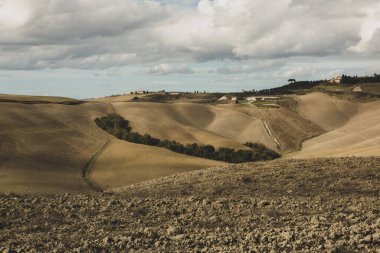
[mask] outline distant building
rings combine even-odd
[[[339,76],[335,77],[329,80],[328,82],[331,84],[340,84],[342,79],[342,76]]]
[[[264,104],[262,105],[266,108],[280,108],[279,105],[275,104]]]
[[[247,97],[246,100],[249,101],[254,101],[252,102],[257,101],[256,97]]]
[[[222,96],[222,97],[217,100],[220,101],[226,101],[230,99],[226,96]]]
[[[363,91],[361,86],[358,86],[352,89],[354,90],[351,91],[356,92],[362,92]]]
[[[229,103],[232,104],[237,104],[239,99],[239,98],[235,96],[224,96],[220,98],[219,97],[218,101],[223,102]]]
[[[270,96],[257,96],[255,97],[249,97],[249,99],[252,99],[248,101],[266,101],[271,100],[271,101],[276,100],[280,99],[278,98],[280,97]],[[246,99],[248,100],[248,98]],[[254,99],[256,100],[253,100]]]

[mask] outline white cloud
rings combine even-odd
[[[146,71],[146,73],[158,75],[181,74],[192,74],[195,72],[186,64],[180,64],[175,66],[170,64],[164,63],[163,64],[159,64],[151,67]]]
[[[229,65],[216,68],[216,72],[220,74],[238,74],[251,73],[261,71],[270,71],[285,66],[286,63],[282,60],[262,60],[264,61],[259,61],[254,63],[248,64],[239,64]]]
[[[293,68],[284,72],[279,74],[275,74],[276,77],[279,77],[287,79],[290,78],[302,79],[306,79],[315,73],[315,69],[314,69],[310,66],[301,66],[299,67]]]

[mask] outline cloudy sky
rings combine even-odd
[[[162,90],[184,90],[231,91],[267,88],[284,84],[288,78],[303,79],[325,79],[341,73],[362,75],[380,73],[380,2],[376,0],[243,0],[98,0],[0,0],[0,93],[9,93],[43,95],[57,95],[82,98],[124,93],[137,89]]]

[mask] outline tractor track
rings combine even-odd
[[[107,141],[100,146],[92,156],[90,159],[83,168],[82,171],[82,176],[85,182],[94,190],[98,192],[102,192],[102,188],[95,183],[90,180],[89,175],[91,171],[91,170],[95,163],[98,157],[103,153],[106,148],[110,145],[111,141],[109,138]]]
[[[111,138],[108,138],[95,152],[91,157],[90,159],[83,168],[81,172],[82,176],[82,177],[87,184],[94,190],[98,192],[100,192],[104,190],[90,179],[89,175],[97,159],[105,150],[110,144],[111,142]],[[115,109],[111,103],[108,103],[110,109],[110,113],[116,113]]]

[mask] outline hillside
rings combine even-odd
[[[326,94],[320,93],[311,93],[309,94],[295,97],[299,100],[298,105],[298,113],[304,118],[318,125],[327,131],[330,131],[343,126],[353,117],[358,113],[359,103],[335,98]]]
[[[0,192],[7,192],[47,193],[68,192],[88,192],[92,190],[81,177],[81,171],[98,147],[107,139],[106,135],[93,124],[93,117],[107,112],[107,107],[99,104],[85,104],[72,106],[55,104],[41,104],[29,105],[14,103],[0,103],[0,136],[1,140],[0,145]]]
[[[260,142],[272,149],[277,149],[276,145],[267,132],[262,122],[245,114],[236,111],[219,108],[209,105],[204,105],[188,103],[162,104],[164,103],[112,103],[116,113],[120,114],[131,122],[133,129],[141,133],[148,133],[157,138],[164,139],[176,140],[183,143],[191,143],[210,144],[216,147],[229,147],[237,149],[242,149],[247,148],[241,144],[247,141]]]
[[[271,148],[283,152],[285,158],[302,158],[380,155],[380,101],[374,101],[365,103],[345,100],[322,93],[311,93],[306,95],[290,97],[297,103],[291,108],[284,107],[265,109],[244,105],[214,105],[186,103],[116,102],[82,101],[70,105],[63,103],[67,98],[43,97],[20,97],[1,95],[8,101],[13,98],[13,102],[0,102],[0,192],[44,193],[81,192],[86,193],[101,189],[111,189],[180,172],[184,172],[216,166],[223,164],[214,161],[181,155],[161,148],[134,144],[118,140],[100,129],[93,121],[97,117],[116,112],[129,119],[134,132],[147,133],[162,140],[168,139],[186,143],[210,144],[216,147],[226,147],[238,149],[248,149],[242,144],[247,141],[260,142]]]
[[[300,158],[326,157],[357,156],[378,156],[380,153],[380,101],[375,101],[362,104],[358,104],[354,106],[350,104],[348,107],[350,111],[354,107],[354,113],[352,115],[344,114],[339,109],[336,113],[334,121],[336,129],[309,140],[303,143],[303,147],[301,151],[293,154],[289,157]],[[329,116],[335,116],[331,112],[327,112]],[[327,118],[327,116],[321,115],[320,119]],[[324,125],[323,121],[319,122]]]
[[[118,140],[113,140],[103,153],[99,156],[90,173],[90,180],[102,189],[106,189],[119,187],[143,181],[157,178],[177,173],[187,172],[193,170],[206,168],[224,164],[223,162],[220,162],[197,158],[172,152],[162,148],[136,144]]]
[[[53,103],[31,104],[1,102],[0,107],[0,165],[0,192],[40,193],[83,192],[93,192],[97,186],[121,186],[133,182],[167,175],[173,173],[208,167],[220,164],[215,162],[193,157],[187,157],[158,148],[141,146],[124,142],[114,149],[116,139],[97,127],[93,120],[97,117],[112,112],[110,105],[106,103],[98,103],[89,102],[78,105],[65,105]],[[109,166],[110,162],[109,158],[101,155],[104,151],[112,157],[121,157],[124,161],[112,160],[113,167]],[[88,179],[87,171],[91,171],[91,178]],[[145,157],[136,156],[142,153]],[[98,174],[104,175],[99,179]],[[126,175],[126,171],[132,173]],[[91,182],[93,176],[95,182]],[[161,162],[156,161],[161,158]],[[35,98],[26,98],[30,100]]]
[[[119,193],[108,193],[88,195],[59,195],[50,197],[17,195],[0,195],[0,223],[1,229],[0,250],[30,251],[35,250],[39,252],[64,251],[116,252],[120,251],[137,252],[150,252],[154,251],[167,252],[302,252],[377,252],[380,248],[379,194],[380,190],[380,158],[341,158],[339,159],[281,160],[262,163],[226,166],[192,172],[138,184],[119,190]]]
[[[325,132],[322,128],[289,109],[282,107],[278,108],[264,109],[257,108],[231,104],[222,104],[217,106],[228,109],[241,112],[262,122],[266,128],[270,131],[273,140],[275,139],[276,145],[279,150],[284,153],[294,152],[299,150],[303,141],[319,135]]]
[[[71,104],[77,104],[82,102],[80,101],[75,99],[63,97],[42,96],[30,96],[22,95],[4,94],[0,94],[0,102],[25,103],[23,104],[42,104],[46,103]]]

